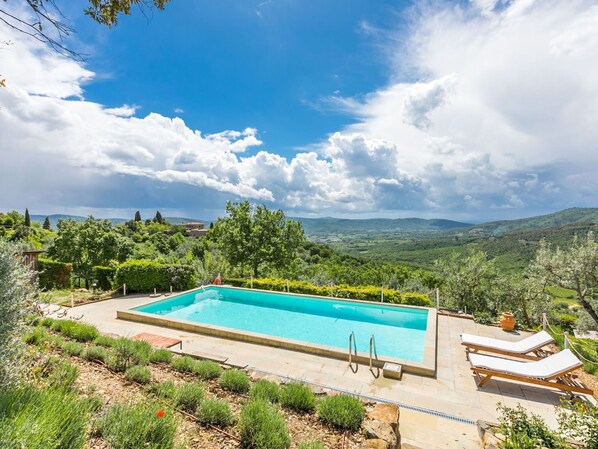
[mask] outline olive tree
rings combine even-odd
[[[598,244],[592,232],[589,232],[585,238],[575,237],[573,243],[566,249],[557,247],[553,248],[543,240],[540,245],[535,258],[531,265],[531,269],[543,282],[575,291],[577,301],[582,307],[585,313],[598,325]]]
[[[23,369],[22,357],[25,351],[23,336],[25,325],[25,318],[31,307],[36,291],[31,282],[31,272],[20,262],[16,253],[16,247],[0,238],[0,382],[0,389],[17,384],[22,379]]]

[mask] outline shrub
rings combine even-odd
[[[108,360],[109,367],[115,371],[121,372],[126,371],[129,367],[137,365],[146,365],[149,361],[149,355],[152,349],[148,343],[143,341],[136,341],[124,338],[118,338],[113,348],[112,353]]]
[[[581,401],[575,402],[563,402],[558,412],[559,431],[568,437],[571,437],[583,442],[587,449],[598,449],[598,407],[589,405]]]
[[[128,368],[125,372],[125,379],[132,382],[136,382],[142,384],[148,384],[151,380],[152,376],[150,371],[147,367],[136,365]]]
[[[426,307],[433,307],[433,303],[427,295],[418,293],[408,292],[401,295],[401,303],[407,305],[419,306]]]
[[[192,266],[180,265],[164,265],[154,261],[140,260],[131,260],[122,264],[117,268],[115,276],[115,284],[119,285],[126,284],[128,291],[135,292],[146,292],[151,291],[155,288],[159,290],[168,290],[171,285],[176,290],[187,290],[195,287],[197,283],[195,270]]]
[[[105,362],[108,357],[108,351],[104,347],[96,345],[91,345],[84,350],[81,355],[85,359],[91,361],[98,361]]]
[[[365,412],[363,405],[359,399],[346,395],[340,394],[333,396],[329,396],[321,400],[318,406],[318,415],[324,422],[338,428],[342,429],[355,430],[359,429],[364,418]]]
[[[177,423],[173,412],[169,410],[162,411],[156,406],[149,405],[144,403],[136,404],[116,404],[109,408],[105,415],[97,421],[97,431],[108,444],[111,449],[135,449],[139,448],[152,449],[172,449],[174,445],[174,440],[177,427]]]
[[[43,289],[68,289],[70,286],[70,282],[72,270],[72,264],[55,261],[49,259],[41,258],[38,261],[38,268],[39,272],[38,277],[39,286]]]
[[[107,336],[101,335],[92,341],[96,345],[107,347],[111,347],[115,346],[117,340],[114,338]]]
[[[65,354],[73,356],[79,356],[84,351],[85,347],[85,345],[81,343],[73,341],[69,341],[64,344],[61,349]]]
[[[45,328],[36,327],[31,329],[25,334],[24,339],[25,343],[33,345],[39,345],[45,341],[49,341],[51,337],[48,333]]]
[[[165,348],[161,348],[155,350],[151,352],[149,357],[149,361],[153,363],[168,363],[168,364],[172,361],[173,355],[171,351]]]
[[[575,324],[578,319],[575,315],[567,314],[560,314],[558,318],[558,321],[562,329],[568,332],[573,332],[573,331]]]
[[[531,447],[545,447],[551,449],[556,449],[561,447],[561,438],[547,426],[540,416],[532,414],[528,415],[526,410],[520,405],[514,408],[509,408],[499,404],[497,409],[501,414],[499,421],[501,425],[501,429],[506,438],[504,447],[513,449]],[[532,446],[528,445],[533,442]]]
[[[97,287],[104,291],[108,291],[112,290],[112,284],[116,270],[114,268],[103,266],[94,266],[92,270],[93,276],[96,282]]]
[[[48,317],[42,318],[39,324],[42,326],[50,328],[53,324],[55,320],[55,319]]]
[[[199,421],[203,424],[209,424],[222,427],[226,427],[232,425],[234,422],[234,416],[230,408],[229,403],[224,400],[214,399],[204,399],[197,410],[197,414]]]
[[[265,401],[255,400],[248,403],[244,406],[241,412],[238,428],[242,447],[252,449],[285,449],[290,446],[291,441],[284,418],[280,412],[272,405]]]
[[[299,442],[298,449],[326,449],[326,446],[322,443],[316,440],[313,440],[309,441],[304,441],[300,443]]]
[[[192,369],[195,374],[202,380],[208,380],[215,379],[219,377],[222,371],[221,366],[217,363],[213,361],[207,360],[200,360],[195,363]]]
[[[51,328],[67,337],[83,342],[92,341],[100,335],[98,329],[91,325],[71,320],[54,320],[51,325]]]
[[[280,394],[280,402],[282,406],[301,412],[310,412],[314,410],[316,400],[315,395],[307,385],[295,382],[284,385]]]
[[[195,360],[189,356],[185,356],[181,357],[177,357],[172,360],[171,365],[174,369],[180,372],[192,372],[195,365]]]
[[[48,377],[48,385],[53,388],[64,390],[72,390],[78,375],[78,369],[74,365],[62,360],[57,360],[50,362],[52,369]]]
[[[176,391],[176,387],[173,381],[165,381],[150,385],[149,392],[154,395],[161,398],[172,399],[175,397]]]
[[[474,316],[474,322],[480,324],[487,325],[491,325],[497,322],[497,319],[493,317],[491,313],[489,312],[477,312]]]
[[[20,448],[35,449],[82,449],[86,447],[86,435],[90,417],[90,403],[80,400],[73,394],[64,390],[50,389],[37,390],[32,387],[26,387],[21,389],[0,389],[0,447],[10,449]]]
[[[220,386],[224,389],[234,392],[239,393],[245,393],[249,391],[250,385],[250,381],[245,371],[238,369],[232,369],[228,370],[225,370],[221,375],[218,382]]]
[[[194,383],[183,383],[177,387],[174,398],[176,406],[181,408],[187,412],[194,413],[199,405],[202,401],[205,395],[204,388],[200,384]]]
[[[250,391],[250,399],[261,399],[269,402],[274,403],[278,402],[280,395],[280,387],[275,383],[270,381],[264,380],[259,380],[254,383]]]

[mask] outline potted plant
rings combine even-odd
[[[503,312],[500,318],[500,324],[503,330],[506,331],[513,331],[514,328],[516,323],[515,317],[512,313],[508,312]]]

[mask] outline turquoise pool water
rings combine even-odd
[[[371,334],[375,336],[378,355],[422,362],[428,312],[424,309],[405,308],[365,302],[351,302],[252,290],[246,290],[222,287],[208,287],[133,309],[137,311],[245,331],[340,348],[343,352],[348,350],[348,336],[353,331],[356,337],[357,350],[368,353]]]

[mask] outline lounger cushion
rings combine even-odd
[[[473,345],[501,351],[510,352],[514,354],[525,354],[538,349],[554,341],[552,337],[545,331],[540,332],[515,342],[498,339],[467,334],[462,334],[461,338],[464,345]]]
[[[562,351],[540,360],[531,362],[524,362],[477,354],[470,354],[470,360],[472,367],[485,369],[530,378],[547,379],[569,371],[582,365],[578,358],[568,349]]]

